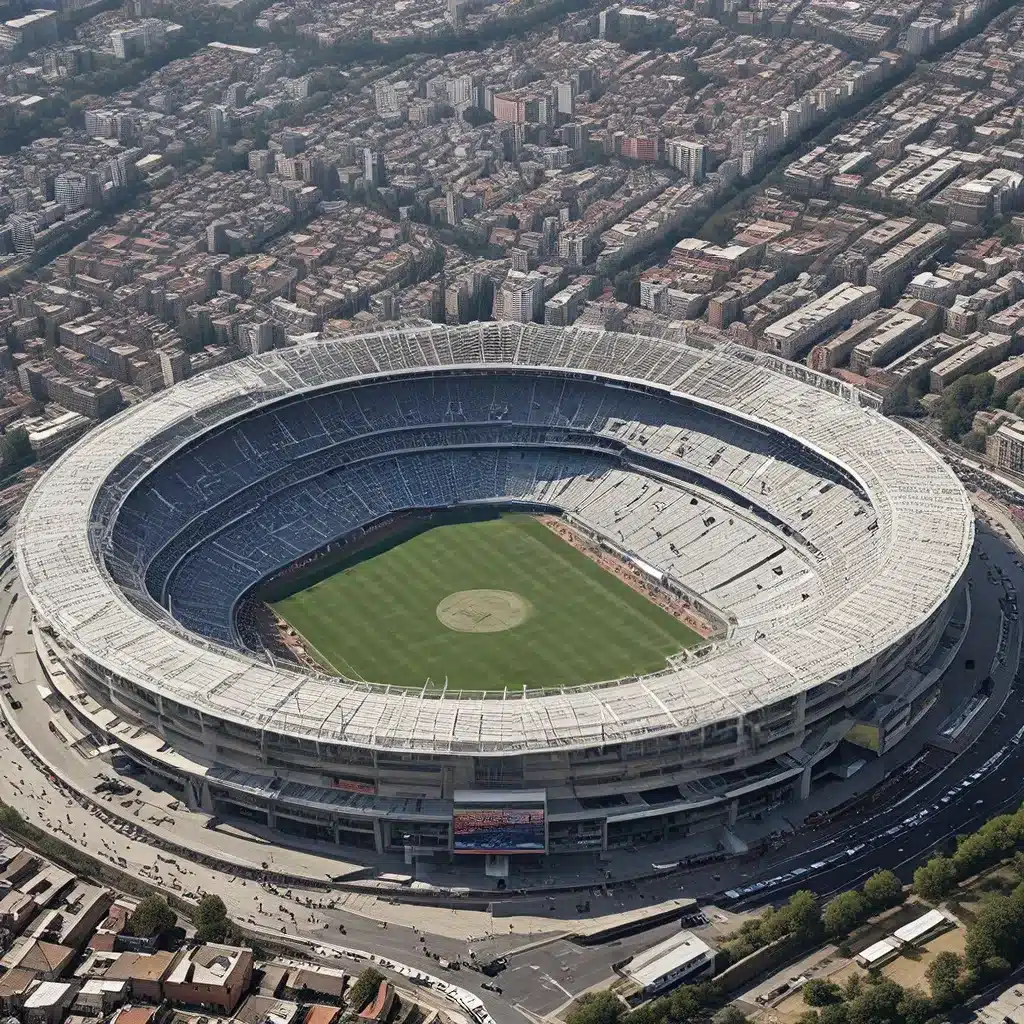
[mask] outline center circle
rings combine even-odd
[[[437,605],[436,614],[439,621],[446,627],[454,631],[472,633],[489,633],[509,630],[519,625],[529,617],[533,609],[529,601],[517,593],[500,590],[481,589],[454,592],[446,597]]]

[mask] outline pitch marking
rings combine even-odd
[[[509,591],[484,589],[460,591],[448,595],[437,605],[436,614],[440,622],[449,629],[460,632],[488,633],[509,630],[521,624],[531,615],[533,608],[527,599],[516,593]]]

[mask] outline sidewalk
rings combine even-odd
[[[1001,526],[1006,537],[1019,552],[1024,553],[1024,533],[1017,521],[1006,509],[993,499],[975,493],[970,495],[972,503],[994,520]]]

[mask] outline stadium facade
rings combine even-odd
[[[936,454],[842,383],[744,349],[713,348],[587,329],[491,323],[384,329],[248,358],[184,382],[98,426],[55,464],[32,491],[17,525],[18,566],[37,618],[36,648],[53,687],[100,743],[116,744],[193,806],[226,817],[248,817],[283,831],[368,849],[553,854],[612,848],[706,831],[804,795],[827,774],[851,730],[885,718],[886,744],[900,737],[934,694],[939,644],[961,592],[973,539],[973,516],[960,483]],[[719,623],[714,638],[649,675],[566,689],[455,692],[433,684],[412,691],[309,671],[267,656],[238,612],[262,580],[405,509],[449,508],[468,502],[553,508]]]

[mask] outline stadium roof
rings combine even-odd
[[[205,714],[253,728],[355,746],[434,752],[497,754],[613,744],[687,731],[754,711],[835,678],[885,652],[928,619],[949,596],[964,573],[973,540],[973,516],[964,490],[937,454],[901,427],[864,405],[856,390],[798,366],[732,346],[710,349],[660,339],[579,328],[486,323],[461,326],[396,327],[272,352],[234,362],[184,382],[98,426],[51,467],[27,499],[17,527],[18,567],[37,613],[65,646],[146,690],[172,698]],[[298,392],[375,376],[424,370],[492,367],[554,369],[650,384],[783,433],[846,469],[868,495],[878,518],[877,542],[883,549],[874,572],[830,577],[833,598],[819,617],[737,630],[710,653],[653,675],[541,696],[463,693],[456,699],[275,667],[247,654],[168,630],[133,606],[101,567],[102,529],[93,522],[93,504],[107,476],[147,439],[174,426],[178,445],[224,420]]]

